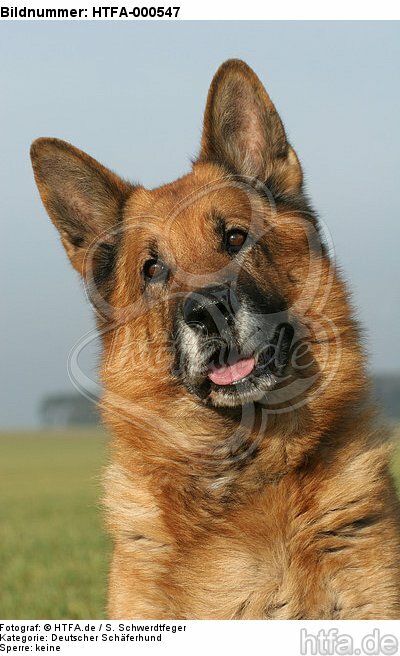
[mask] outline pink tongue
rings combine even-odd
[[[232,365],[216,367],[209,371],[208,378],[217,385],[228,385],[236,382],[242,379],[251,373],[255,365],[255,359],[251,357],[239,361]]]

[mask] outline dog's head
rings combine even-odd
[[[322,414],[327,408],[313,400],[318,381],[335,380],[329,396],[332,407],[344,390],[359,356],[343,287],[335,273],[320,235],[317,220],[303,192],[302,169],[275,108],[255,73],[243,62],[234,60],[224,63],[214,77],[208,95],[200,154],[190,173],[177,181],[153,190],[129,184],[74,147],[54,139],[38,139],[31,148],[36,180],[46,209],[58,229],[72,264],[84,277],[99,315],[105,346],[103,374],[106,384],[129,402],[139,398],[188,398],[221,412],[253,402],[288,411],[305,404]],[[338,361],[337,337],[347,335]]]

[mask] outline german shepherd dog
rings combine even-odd
[[[107,518],[115,542],[109,582],[109,617],[116,619],[400,619],[400,536],[398,503],[389,470],[390,442],[374,411],[359,332],[342,278],[336,269],[326,237],[304,192],[301,166],[274,106],[256,74],[241,60],[228,60],[217,71],[208,94],[200,152],[190,173],[171,183],[152,190],[125,181],[76,148],[58,139],[40,138],[33,143],[31,153],[35,177],[44,206],[58,230],[73,267],[83,276],[97,313],[103,348],[101,375],[104,391],[101,403],[102,417],[112,433],[111,463],[105,474]]]

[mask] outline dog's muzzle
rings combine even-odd
[[[281,325],[287,315],[280,300],[268,301],[263,296],[263,304],[256,304],[250,296],[257,293],[256,288],[240,293],[226,285],[214,285],[192,292],[185,298],[177,326],[177,358],[175,371],[188,388],[202,398],[210,400],[216,405],[235,405],[258,398],[267,392],[276,381],[276,376],[285,364],[291,341],[290,326],[282,331]]]

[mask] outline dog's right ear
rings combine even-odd
[[[113,232],[117,226],[122,206],[132,189],[130,185],[82,151],[61,140],[49,138],[40,138],[33,142],[31,149],[31,157],[36,182],[44,205],[52,221],[60,233],[61,239],[71,263],[85,277],[85,256],[90,246],[97,240],[104,246],[112,249],[113,239]]]

